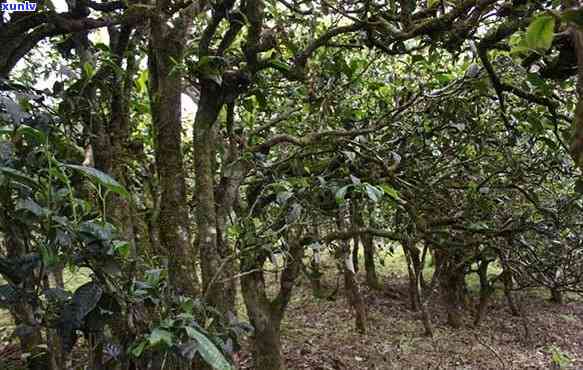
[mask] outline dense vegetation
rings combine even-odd
[[[36,13],[3,13],[0,18],[0,188],[0,304],[15,326],[13,335],[27,369],[234,369],[249,352],[256,370],[294,369],[282,353],[282,325],[301,279],[309,284],[316,307],[344,292],[354,323],[353,338],[363,338],[376,324],[369,297],[383,297],[387,269],[378,270],[388,255],[401,255],[406,271],[407,307],[423,325],[417,336],[431,336],[444,323],[457,330],[491,321],[488,307],[503,296],[507,310],[523,324],[517,339],[533,341],[522,293],[543,292],[558,306],[583,294],[583,179],[583,8],[579,0],[286,0],[148,1],[38,0]],[[557,367],[568,362],[558,349],[551,358]],[[443,323],[433,313],[439,306],[444,308]],[[494,359],[489,368],[506,367]]]

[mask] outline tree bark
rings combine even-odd
[[[187,208],[185,179],[182,149],[181,95],[183,87],[181,74],[173,69],[176,62],[182,61],[189,19],[183,15],[175,21],[174,27],[167,26],[167,20],[161,16],[152,18],[152,27],[149,56],[151,84],[150,89],[153,122],[156,141],[156,166],[158,173],[161,196],[158,223],[160,243],[168,258],[170,284],[180,292],[190,295],[196,295],[199,291],[190,236],[189,213]]]
[[[255,329],[253,340],[254,347],[253,352],[255,369],[276,370],[282,370],[286,368],[281,349],[280,327],[296,281],[301,272],[302,260],[304,253],[304,247],[300,242],[300,230],[291,230],[288,234],[287,240],[289,248],[284,268],[281,274],[279,291],[276,297],[270,301],[267,295],[263,266],[267,257],[262,251],[260,255],[253,253],[242,260],[241,288],[250,321]]]
[[[340,240],[340,256],[342,259],[343,273],[345,288],[345,293],[350,306],[354,310],[355,318],[355,325],[358,332],[362,334],[365,334],[367,330],[367,314],[363,299],[358,282],[356,278],[356,273],[353,264],[350,243],[346,240]],[[346,230],[346,208],[339,210],[337,217],[337,225],[340,230]]]
[[[198,105],[198,110],[195,118],[194,133],[195,178],[196,182],[195,188],[197,199],[197,223],[204,295],[212,306],[224,314],[234,311],[232,305],[233,299],[229,297],[231,293],[225,286],[224,281],[233,275],[233,271],[229,271],[219,251],[217,215],[217,207],[223,206],[216,203],[215,198],[215,177],[216,137],[216,122],[220,111],[224,104],[222,88],[213,81],[201,79],[200,99]]]
[[[479,326],[484,316],[487,309],[490,298],[494,291],[494,290],[488,278],[487,274],[489,263],[489,261],[480,261],[478,267],[478,271],[480,283],[480,295],[478,307],[474,323],[475,326]]]
[[[454,328],[460,328],[462,325],[462,310],[464,306],[464,298],[465,276],[462,263],[461,263],[463,258],[458,251],[447,251],[444,263],[440,282],[443,298],[447,307],[447,323]]]

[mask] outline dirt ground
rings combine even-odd
[[[377,292],[363,288],[368,308],[369,326],[367,335],[359,335],[354,329],[353,316],[340,290],[336,299],[332,301],[325,299],[316,300],[305,282],[297,289],[282,329],[285,356],[290,370],[310,369],[317,370],[394,369],[539,369],[560,368],[583,369],[583,301],[570,296],[562,306],[548,302],[541,292],[521,293],[520,297],[527,322],[512,316],[501,297],[496,297],[490,306],[487,315],[478,329],[472,326],[472,308],[466,309],[466,320],[464,328],[455,330],[445,325],[445,312],[436,296],[430,306],[436,335],[432,338],[424,337],[419,315],[408,308],[405,279],[395,275],[384,280],[384,290]],[[251,369],[251,360],[247,355],[243,361],[243,369]],[[525,341],[525,324],[530,329],[531,342]]]
[[[445,325],[445,312],[436,295],[430,305],[435,332],[434,338],[425,337],[418,313],[409,310],[406,284],[403,268],[395,258],[390,266],[385,266],[382,291],[372,291],[362,286],[368,309],[369,326],[367,334],[361,336],[355,331],[353,317],[340,287],[335,299],[314,298],[305,277],[297,286],[282,328],[284,352],[289,370],[442,369],[583,369],[583,300],[579,297],[567,297],[562,305],[549,303],[546,291],[534,291],[519,294],[531,336],[531,343],[525,340],[525,322],[511,314],[502,297],[495,297],[480,327],[474,329],[471,303],[466,312],[464,328],[455,330]],[[23,369],[18,346],[8,339],[14,328],[10,325],[0,325],[0,370]],[[242,370],[252,370],[248,340],[240,362]],[[326,284],[332,292],[337,284],[330,269]]]

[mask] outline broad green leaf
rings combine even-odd
[[[376,203],[377,202],[382,198],[383,192],[383,191],[376,187],[369,184],[365,184],[365,187],[367,195],[372,201]]]
[[[66,167],[77,170],[94,180],[111,191],[127,199],[129,195],[128,191],[119,183],[109,175],[96,169],[92,167],[83,166],[77,165],[64,165]]]
[[[17,201],[16,205],[16,209],[19,209],[17,210],[23,209],[27,210],[36,216],[40,217],[49,215],[50,213],[49,209],[42,207],[32,199],[28,198],[24,200],[21,199]]]
[[[18,170],[12,168],[6,167],[0,167],[0,172],[9,178],[16,182],[30,187],[36,189],[40,188],[38,181],[32,177]]]
[[[113,243],[114,245],[113,249],[116,253],[125,258],[129,257],[130,249],[130,244],[126,241],[115,241]]]
[[[171,346],[172,345],[173,339],[172,333],[166,330],[158,328],[155,328],[151,333],[149,336],[149,344],[152,346],[156,346],[162,344],[163,344],[167,346]]]
[[[37,143],[44,143],[48,140],[46,134],[41,131],[31,127],[29,126],[23,125],[18,128],[18,133],[22,134],[25,138],[29,140],[33,140]]]
[[[440,2],[440,0],[428,0],[427,6],[429,7],[427,8],[431,8],[439,4]]]
[[[534,19],[529,26],[527,30],[526,36],[526,40],[527,46],[533,49],[539,49],[546,50],[550,48],[554,37],[555,19],[553,16],[547,15],[543,15]]]
[[[195,339],[198,343],[198,350],[203,359],[215,369],[218,370],[233,370],[230,364],[225,357],[213,342],[209,338],[199,331],[192,327],[186,327],[185,329],[189,337]]]

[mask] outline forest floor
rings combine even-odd
[[[410,310],[407,291],[406,272],[397,256],[393,256],[382,269],[383,289],[374,291],[362,286],[369,317],[368,333],[360,335],[355,331],[353,315],[340,289],[335,300],[314,298],[307,279],[303,279],[295,292],[282,328],[282,337],[285,356],[289,370],[311,369],[316,370],[398,369],[539,369],[560,368],[583,369],[583,300],[579,297],[567,297],[564,304],[558,305],[547,301],[547,292],[535,291],[520,293],[520,298],[530,332],[531,342],[525,341],[525,321],[512,315],[501,296],[495,297],[489,307],[487,314],[478,328],[473,327],[473,309],[467,308],[464,329],[454,329],[447,326],[445,310],[434,294],[430,307],[435,330],[433,339],[423,336],[424,331],[418,313]],[[329,266],[327,284],[333,292],[336,286],[334,266]],[[244,355],[242,363],[242,369],[252,369],[250,355]],[[476,293],[476,282],[469,280],[470,292]]]
[[[383,257],[384,265],[377,265],[383,288],[377,292],[361,284],[368,310],[369,325],[367,334],[361,335],[356,332],[352,313],[342,293],[342,283],[334,299],[314,298],[308,280],[303,277],[295,291],[282,327],[283,348],[289,370],[442,369],[539,369],[560,368],[583,369],[583,299],[575,296],[566,297],[564,304],[559,305],[548,302],[548,291],[533,291],[521,293],[520,297],[531,336],[531,343],[525,340],[524,322],[519,318],[512,316],[501,295],[494,298],[480,327],[472,327],[473,312],[470,307],[466,312],[464,328],[455,330],[445,324],[445,310],[435,294],[430,306],[435,332],[433,338],[425,337],[418,313],[411,311],[408,302],[406,272],[401,253]],[[20,353],[12,335],[14,327],[7,313],[0,314],[0,370],[18,369]],[[331,261],[324,260],[323,281],[330,293],[337,288],[336,268]],[[246,339],[240,362],[242,370],[251,370],[250,345]],[[87,280],[86,271],[68,275],[67,286],[72,288]],[[468,282],[470,292],[477,295],[477,280],[471,277]],[[241,316],[245,316],[241,301]],[[425,276],[432,276],[430,269]]]

